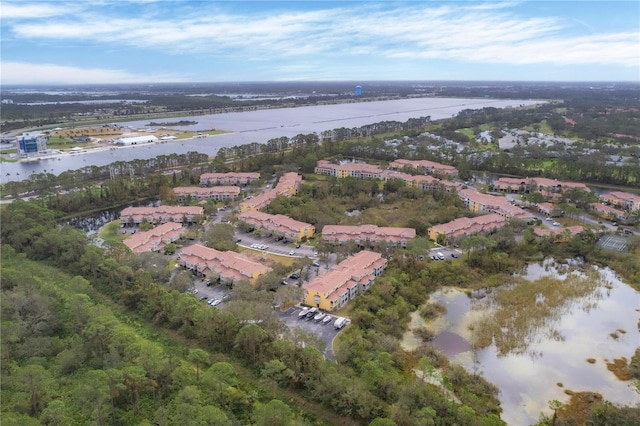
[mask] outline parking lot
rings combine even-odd
[[[441,246],[442,247],[437,247],[432,249],[427,253],[426,258],[434,260],[440,260],[455,259],[460,257],[461,253],[460,249],[453,248]],[[442,254],[443,259],[438,257],[439,254]]]
[[[194,286],[197,291],[195,295],[198,299],[203,300],[203,303],[209,300],[214,299],[220,300],[221,303],[216,306],[222,307],[225,303],[229,295],[229,290],[225,285],[208,286],[206,285],[207,281],[206,279],[196,278],[194,281]]]
[[[296,306],[284,312],[279,312],[279,315],[289,329],[299,328],[305,331],[313,333],[326,343],[326,347],[322,354],[329,359],[335,360],[335,356],[333,352],[332,342],[335,337],[341,330],[336,330],[334,327],[334,322],[338,317],[334,315],[326,314],[331,316],[331,321],[327,323],[320,322],[316,322],[311,319],[301,319],[297,316],[303,308]]]
[[[289,242],[283,242],[284,240],[277,241],[274,237],[266,237],[256,236],[254,233],[250,232],[249,233],[236,230],[234,237],[238,245],[245,247],[268,252],[279,255],[299,257],[306,257],[313,258],[317,257],[315,247],[307,245],[302,245]]]

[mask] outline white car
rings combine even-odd
[[[546,217],[545,220],[548,221],[552,221],[554,220],[550,217]]]
[[[555,226],[561,226],[561,224],[557,222],[553,222],[552,225]]]
[[[222,302],[218,299],[215,299],[208,303],[212,306],[216,306],[220,304]]]
[[[295,250],[291,250],[289,253],[290,256],[294,256],[296,253],[296,251]]]

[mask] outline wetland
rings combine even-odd
[[[575,261],[559,263],[551,259],[538,264],[529,264],[521,274],[512,276],[510,281],[497,288],[467,293],[457,289],[444,288],[433,294],[428,304],[441,304],[443,314],[432,320],[425,321],[418,310],[413,313],[409,328],[401,344],[409,351],[421,344],[420,334],[433,335],[431,343],[455,363],[459,363],[469,371],[478,372],[499,388],[504,421],[516,425],[534,424],[542,414],[551,415],[548,402],[554,400],[569,403],[571,392],[595,392],[611,402],[629,405],[640,404],[640,395],[633,389],[638,386],[625,373],[626,364],[640,344],[640,293],[621,281],[609,268],[598,268]],[[426,329],[429,333],[419,333],[420,328]]]

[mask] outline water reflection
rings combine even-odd
[[[473,341],[473,331],[482,315],[492,311],[493,306],[489,301],[498,295],[499,291],[480,299],[470,297],[459,291],[444,291],[433,295],[432,299],[446,305],[448,314],[429,325],[436,334],[434,344],[470,371],[479,370],[487,380],[499,387],[504,420],[513,425],[535,424],[541,413],[549,414],[548,401],[555,399],[566,403],[569,399],[564,390],[599,392],[606,399],[615,403],[634,405],[640,403],[640,396],[631,387],[631,383],[618,380],[605,364],[621,357],[631,358],[640,342],[640,332],[637,327],[639,316],[640,294],[624,283],[610,269],[593,269],[600,276],[596,288],[558,309],[551,322],[553,327],[535,326],[528,334],[520,334],[518,338],[527,339],[528,350],[521,353],[501,352],[495,343],[474,351],[471,345],[465,348],[463,342]],[[546,262],[541,265],[530,265],[522,275],[530,283],[550,277],[567,280],[572,276],[589,276],[591,267],[581,267],[578,261],[562,265]],[[540,297],[541,291],[531,294],[532,303],[544,304],[549,296]],[[527,317],[530,313],[524,308],[514,315]],[[509,325],[501,324],[505,333],[509,331]],[[586,362],[593,357],[594,363]]]

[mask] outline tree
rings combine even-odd
[[[89,370],[82,378],[77,390],[77,397],[79,401],[84,402],[83,408],[88,411],[97,424],[101,425],[105,424],[107,415],[108,405],[111,399],[109,385],[109,379],[105,371],[101,370]]]
[[[40,412],[51,398],[56,390],[56,383],[50,372],[40,365],[35,364],[31,364],[23,367],[12,366],[11,384],[12,388],[18,391],[24,392],[29,395],[30,415],[38,416]]]
[[[193,287],[193,276],[191,272],[183,269],[175,273],[171,279],[170,283],[170,287],[182,293],[187,291],[189,288]]]
[[[231,251],[237,248],[234,238],[234,229],[232,225],[226,224],[215,224],[208,229],[204,234],[203,239],[206,243],[206,246],[221,251]]]
[[[196,367],[196,379],[199,383],[200,379],[200,371],[204,368],[210,366],[210,358],[208,353],[201,349],[197,348],[189,351],[188,360],[193,363]]]
[[[234,349],[238,355],[253,364],[255,364],[261,357],[265,355],[263,351],[265,345],[269,339],[267,333],[261,328],[255,324],[248,324],[240,329],[234,343]]]
[[[293,413],[289,406],[279,400],[275,399],[268,403],[257,407],[254,412],[254,417],[257,426],[281,426],[286,425],[293,419]]]
[[[550,409],[553,410],[552,425],[553,426],[555,425],[557,417],[557,411],[563,407],[563,403],[557,400],[550,400],[548,403]]]
[[[272,379],[277,382],[280,386],[284,387],[288,385],[291,381],[294,375],[294,372],[284,364],[281,360],[277,359],[273,359],[266,362],[263,369],[261,371],[261,375],[268,378]]]

